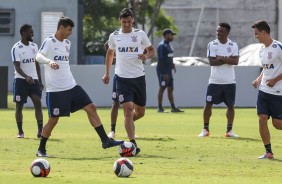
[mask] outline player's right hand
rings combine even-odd
[[[104,84],[108,84],[110,79],[110,78],[108,74],[104,74],[104,77],[103,75],[102,80]]]
[[[256,88],[259,86],[260,82],[258,80],[254,80],[252,83],[253,87]]]
[[[49,63],[49,65],[52,69],[57,70],[59,69],[59,66],[56,62],[52,61]]]
[[[31,85],[34,84],[35,84],[35,83],[32,77],[28,76],[26,78],[27,83]]]

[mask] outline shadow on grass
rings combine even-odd
[[[231,138],[227,138],[222,136],[218,137],[213,137],[215,136],[209,138],[219,139],[234,140],[248,141],[252,141],[259,142],[263,140],[259,139],[258,139],[246,137]]]
[[[138,140],[151,141],[161,141],[166,142],[173,141],[176,139],[168,137],[167,138],[159,137],[153,137],[155,138],[149,137],[140,137],[135,139],[138,141]]]
[[[111,156],[100,158],[102,157],[96,157],[98,158],[93,157],[89,158],[91,157],[65,157],[53,156],[49,156],[49,158],[56,158],[66,160],[76,160],[80,161],[89,160],[89,161],[94,160],[109,159],[110,159],[114,158]]]

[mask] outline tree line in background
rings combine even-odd
[[[135,17],[135,27],[144,30],[153,41],[154,35],[160,36],[162,34],[162,30],[168,27],[176,31],[178,30],[174,25],[174,21],[172,17],[168,16],[162,8],[161,10],[161,6],[165,0],[83,0],[84,7],[83,30],[83,35],[84,55],[105,55],[104,44],[108,39],[109,36],[112,32],[120,27],[120,24],[118,18],[120,11],[124,8],[129,8],[132,10]]]

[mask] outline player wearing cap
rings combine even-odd
[[[227,107],[226,118],[227,116],[227,128],[225,136],[234,138],[239,137],[232,130],[235,113],[234,107],[235,101],[236,86],[235,81],[235,76],[234,65],[237,65],[239,60],[239,52],[237,44],[233,41],[228,38],[231,27],[228,23],[219,23],[216,31],[217,33],[217,39],[212,41],[208,44],[207,55],[209,62],[211,66],[211,74],[209,80],[209,84],[207,89],[206,98],[206,105],[204,109],[203,117],[204,123],[204,127],[202,131],[198,136],[203,137],[209,136],[210,133],[209,128],[209,124],[210,118],[212,114],[212,108],[213,104],[218,104],[224,102]]]
[[[159,44],[157,50],[158,57],[158,61],[156,69],[159,82],[158,101],[158,112],[162,113],[166,112],[163,107],[162,104],[163,98],[163,94],[166,88],[167,88],[168,96],[169,101],[171,105],[171,112],[185,112],[177,108],[176,108],[174,103],[173,88],[174,90],[173,81],[173,76],[172,71],[173,69],[175,74],[176,72],[176,68],[173,62],[173,49],[170,44],[173,40],[173,36],[177,34],[170,29],[165,29],[163,32],[163,38],[164,38]]]

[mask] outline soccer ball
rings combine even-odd
[[[119,152],[120,156],[125,157],[132,157],[136,155],[136,147],[133,143],[129,142],[124,142],[124,143],[120,145],[119,150]]]
[[[35,159],[31,164],[30,169],[31,172],[34,177],[47,177],[50,171],[50,165],[48,161],[44,159],[40,158],[39,159]]]
[[[128,177],[132,174],[133,170],[133,165],[131,161],[129,159],[125,158],[121,158],[117,160],[116,160],[114,164],[113,169],[114,173],[119,177]]]

